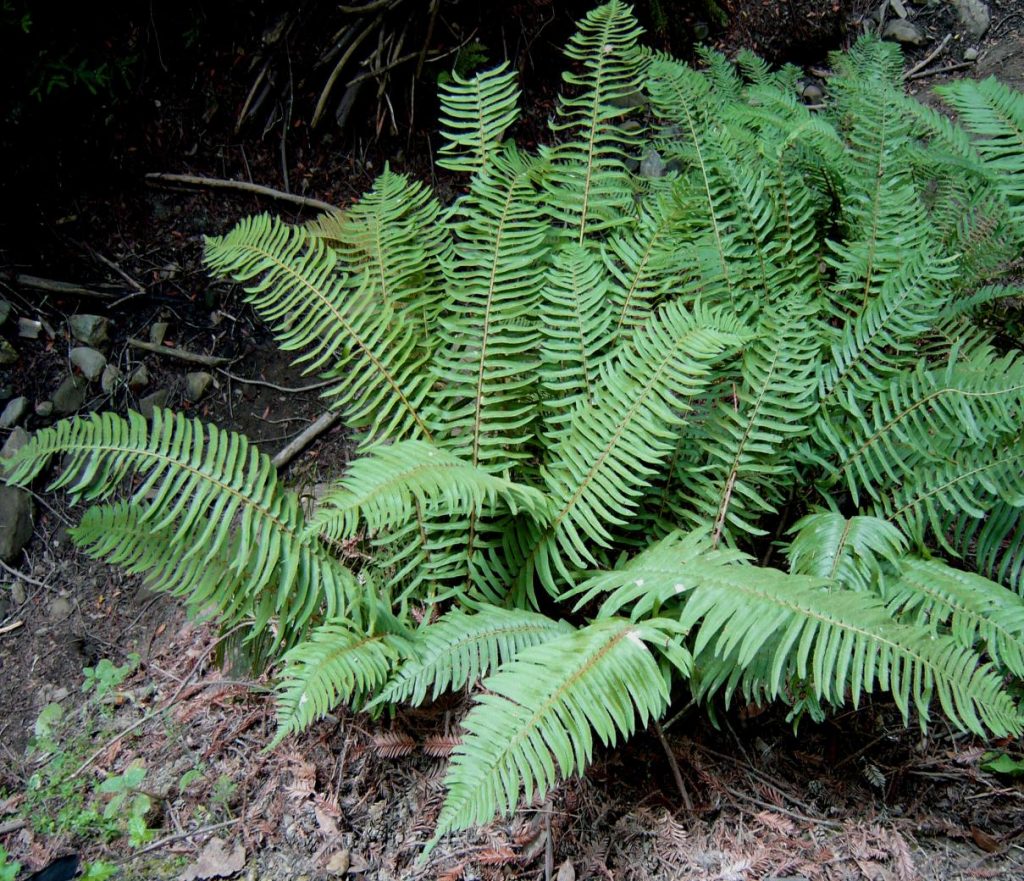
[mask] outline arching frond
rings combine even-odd
[[[267,214],[244,219],[224,237],[207,239],[205,260],[214,273],[246,285],[247,300],[273,329],[279,345],[286,351],[308,349],[296,362],[306,364],[307,371],[319,370],[337,383],[325,394],[334,398],[351,426],[369,428],[369,437],[430,437],[421,410],[430,386],[429,376],[423,368],[427,355],[419,346],[417,330],[391,304],[378,300],[370,283],[354,288],[349,273],[322,239],[300,228],[288,226]]]
[[[439,84],[440,109],[439,124],[445,143],[438,152],[437,165],[448,170],[475,173],[486,167],[492,155],[497,152],[506,131],[519,117],[518,102],[521,93],[516,84],[516,72],[510,68],[507,61],[494,68],[480,72],[469,78],[463,78],[457,72],[453,72],[451,82]]]

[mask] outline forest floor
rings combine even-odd
[[[748,707],[724,715],[717,729],[699,715],[682,715],[664,726],[693,808],[686,811],[663,745],[651,731],[615,751],[603,751],[584,777],[561,785],[545,800],[481,830],[446,839],[423,864],[417,862],[440,806],[442,774],[467,703],[463,695],[380,723],[341,713],[265,752],[275,726],[268,685],[213,662],[218,641],[212,627],[187,620],[176,602],[75,551],[66,532],[81,513],[41,487],[35,496],[34,536],[0,573],[0,844],[28,869],[38,870],[69,854],[118,866],[121,878],[230,877],[291,881],[349,876],[376,879],[751,879],[909,881],[913,879],[1024,878],[1024,783],[982,770],[986,748],[973,738],[936,727],[927,736],[904,729],[895,708],[880,702],[792,732],[779,710]],[[106,361],[139,381],[101,394],[99,383],[80,385],[76,410],[127,409],[148,398],[244,432],[271,454],[304,429],[325,406],[283,355],[230,286],[210,283],[201,265],[201,236],[222,233],[243,216],[267,209],[301,221],[310,211],[245,193],[146,186],[141,175],[151,170],[250,181],[344,205],[366,189],[386,160],[450,193],[450,183],[433,175],[429,133],[349,143],[312,133],[302,120],[235,129],[256,68],[244,50],[232,46],[188,80],[157,92],[144,123],[118,118],[106,132],[117,173],[28,182],[8,204],[0,292],[13,306],[2,332],[20,355],[0,381],[7,397],[27,397],[27,430],[51,423],[44,406],[69,374],[67,317],[96,312],[113,320]],[[908,70],[953,36],[907,87],[921,96],[948,76],[995,76],[1024,89],[1024,2],[991,2],[992,24],[983,40],[971,42],[944,4],[914,4],[926,43],[907,52]],[[287,467],[290,484],[309,489],[343,471],[350,450],[344,430],[333,428]],[[147,795],[152,805],[134,848],[124,838],[124,808],[101,816],[112,795],[96,790],[135,762],[147,770],[131,793]],[[105,658],[128,667],[102,693],[82,691],[83,670]],[[554,84],[535,76],[523,136],[550,111]],[[18,275],[72,282],[93,293],[42,293]],[[172,347],[227,360],[214,366],[189,365],[167,355]],[[538,54],[557,47],[559,22],[528,42]],[[820,67],[838,43],[804,50],[800,62]],[[209,371],[211,385],[193,401],[187,372]],[[756,40],[738,26],[721,38],[726,51]],[[130,345],[128,338],[156,341],[159,354]],[[851,19],[844,41],[860,32]]]

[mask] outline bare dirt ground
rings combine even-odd
[[[902,728],[892,708],[880,703],[792,733],[779,713],[752,707],[724,716],[720,731],[698,716],[684,715],[666,729],[694,810],[684,811],[664,749],[651,732],[600,758],[587,773],[509,819],[442,843],[424,864],[416,863],[441,803],[441,779],[467,703],[463,696],[380,723],[343,713],[265,753],[275,724],[265,680],[252,681],[217,664],[213,628],[186,620],[174,601],[75,551],[65,531],[81,514],[39,487],[33,539],[0,576],[0,843],[28,868],[39,869],[68,852],[119,864],[122,878],[176,877],[216,835],[245,849],[241,876],[255,879],[398,878],[763,879],[1014,879],[1024,877],[1024,785],[980,769],[984,748],[973,739],[934,728],[927,739]],[[48,187],[36,180],[13,190],[28,221],[0,223],[7,266],[0,287],[16,315],[45,323],[38,340],[19,338],[14,317],[2,330],[22,356],[0,383],[35,407],[69,375],[66,316],[98,311],[114,319],[108,358],[126,376],[145,365],[149,383],[105,396],[93,384],[81,410],[138,407],[141,397],[166,390],[168,404],[246,433],[274,453],[324,409],[315,392],[294,392],[311,381],[291,368],[230,288],[211,285],[201,269],[201,234],[220,234],[246,213],[283,208],[246,195],[146,188],[140,178],[147,171],[185,172],[282,186],[285,167],[293,190],[342,205],[366,188],[384,161],[431,180],[429,132],[342,147],[297,121],[288,135],[232,128],[255,76],[244,48],[234,46],[209,60],[192,82],[165,87],[135,124],[120,119],[110,129],[118,175]],[[142,846],[39,830],[16,819],[42,762],[25,750],[44,706],[62,704],[70,733],[90,732],[81,777],[91,785],[139,760],[145,764],[156,838]],[[910,81],[920,96],[948,76],[995,76],[1024,89],[1024,3],[991,2],[992,24],[983,41],[968,40],[945,3],[916,4],[927,43],[908,52],[908,68],[925,59],[948,33],[952,39],[922,71],[969,65]],[[766,3],[714,35],[727,50],[748,43],[820,67],[826,51],[852,39],[869,4],[857,4],[831,45],[771,41],[758,24],[774,10]],[[128,337],[147,338],[156,322],[168,323],[164,343],[229,359],[198,403],[186,398],[185,364],[128,346]],[[335,428],[289,467],[289,480],[309,487],[343,469],[349,453],[345,433]],[[135,651],[140,668],[101,702],[81,695],[82,669],[105,657],[122,664]],[[16,283],[17,272],[76,282],[108,295],[105,300],[40,294]],[[542,10],[525,44],[536,57],[556,49],[571,16]],[[554,85],[534,70],[523,139],[535,137],[550,106]],[[29,430],[51,421],[30,409]],[[975,63],[963,62],[970,48],[980,50]]]

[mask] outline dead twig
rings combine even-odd
[[[213,367],[228,363],[232,359],[216,356],[210,356],[194,353],[184,349],[159,345],[134,338],[128,338],[127,344],[134,348],[187,362]]]
[[[907,77],[907,81],[924,79],[933,76],[957,71],[970,68],[974,66],[975,62],[960,62],[929,70],[925,70]]]
[[[237,818],[190,831],[183,831],[156,841],[144,848],[129,854],[117,861],[120,866],[146,854],[150,853],[176,841],[208,834],[240,823],[243,818]]]
[[[0,824],[0,836],[6,835],[12,832],[17,831],[27,825],[27,820],[23,818],[18,818]]]
[[[921,71],[929,65],[945,48],[951,39],[952,34],[947,34],[933,51],[904,74],[903,78],[905,81],[911,79],[917,73]]]
[[[341,415],[335,411],[329,411],[323,414],[273,457],[272,464],[279,469],[285,466],[320,435],[327,431],[337,423]]]
[[[234,381],[246,384],[269,388],[284,393],[292,394],[312,391],[321,389],[336,384],[336,380],[326,380],[304,386],[296,387],[289,387],[283,386],[263,380],[245,378],[231,373],[221,368],[217,368],[217,372],[225,376]]]
[[[17,620],[0,628],[0,636],[16,630],[24,626],[24,621],[21,620]]]
[[[99,291],[76,284],[24,274],[15,274],[9,279],[22,287],[54,294],[75,296],[106,300],[116,299],[117,294]]]
[[[341,72],[359,46],[373,31],[382,20],[382,15],[378,15],[371,23],[358,34],[343,54],[333,69],[320,95],[310,124],[312,128],[316,127],[323,115],[331,92]],[[381,6],[387,6],[392,0],[388,0]]]
[[[239,181],[179,174],[153,172],[145,175],[146,182],[156,186],[164,185],[219,189],[238,191],[260,195],[281,201],[286,201],[307,208],[311,208],[322,211],[337,211],[336,207],[320,200],[283,192],[266,186]]]
[[[654,719],[653,727],[668,760],[675,783],[687,812],[693,813],[693,804],[686,787],[675,755],[659,722]]]
[[[136,279],[123,270],[117,263],[96,250],[89,243],[78,243],[93,257],[105,265],[127,282],[132,289],[137,293],[147,293],[146,288]]]

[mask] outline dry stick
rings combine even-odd
[[[906,78],[909,80],[918,80],[933,76],[957,71],[974,67],[975,62],[962,62],[922,71]]]
[[[304,386],[296,387],[289,387],[283,386],[263,380],[246,378],[239,376],[221,368],[217,368],[217,372],[227,377],[232,380],[245,384],[254,385],[268,388],[285,393],[302,393],[321,389],[336,384],[336,380],[326,380]]]
[[[3,635],[18,629],[24,626],[24,621],[18,620],[7,625],[0,627],[0,635]]]
[[[654,719],[653,726],[668,760],[676,785],[681,797],[686,810],[691,813],[693,812],[693,804],[689,795],[682,777],[680,768],[670,745],[659,722]]]
[[[99,291],[71,283],[23,274],[15,274],[12,280],[23,287],[55,294],[80,296],[104,300],[114,299],[118,294]]]
[[[950,40],[952,35],[948,33],[936,48],[923,59],[903,75],[903,80],[909,80],[916,74],[922,70],[942,52]]]
[[[346,50],[333,69],[319,97],[310,125],[315,128],[318,124],[323,114],[332,89],[344,67],[351,58],[357,48],[382,20],[382,15],[378,15],[353,41]],[[381,5],[388,5],[389,1]]]
[[[120,276],[138,293],[147,293],[146,288],[137,280],[127,273],[115,262],[96,250],[86,242],[80,244],[95,258],[107,266],[113,271]]]
[[[152,852],[178,840],[207,834],[240,823],[243,818],[235,818],[195,830],[177,833],[159,840],[138,851],[132,853],[117,861],[117,865],[122,865],[148,853]]]
[[[320,435],[330,429],[340,418],[340,414],[336,411],[329,411],[323,414],[273,457],[272,464],[279,469],[285,466],[313,441]]]
[[[317,199],[305,197],[283,192],[266,186],[239,181],[179,174],[159,173],[154,172],[144,175],[147,182],[153,185],[163,184],[207,188],[233,190],[265,196],[276,200],[289,202],[303,207],[332,212],[338,210],[335,206]]]
[[[126,344],[134,348],[192,363],[213,367],[228,363],[232,359],[216,356],[209,356],[195,353],[176,347],[168,347],[129,337]]]
[[[3,836],[20,829],[27,825],[27,820],[23,818],[18,818],[0,824],[0,836]]]

